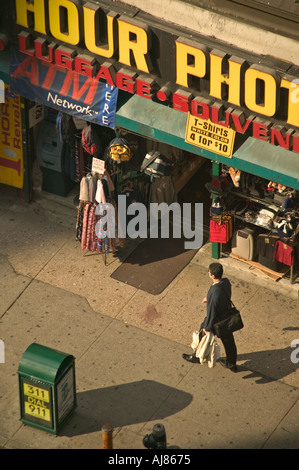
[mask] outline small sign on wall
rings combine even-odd
[[[230,128],[215,124],[211,121],[198,118],[189,113],[186,128],[185,141],[191,144],[224,156],[230,158],[232,157],[236,131]]]
[[[92,164],[92,171],[93,173],[97,173],[101,175],[104,174],[105,170],[105,164],[104,160],[103,160],[93,157]]]
[[[44,119],[44,106],[38,103],[37,102],[34,106],[29,109],[29,127],[32,128]]]

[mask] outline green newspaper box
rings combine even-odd
[[[21,420],[25,425],[29,425],[53,434],[57,434],[76,407],[76,394],[74,357],[64,353],[33,342],[24,353],[21,359],[18,370]]]

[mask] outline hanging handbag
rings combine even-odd
[[[225,336],[230,333],[237,331],[243,328],[244,326],[239,310],[235,306],[229,298],[231,304],[224,319],[213,324],[213,329],[216,336],[220,338]],[[224,289],[223,290],[225,293]]]
[[[210,229],[209,240],[210,242],[223,243],[223,244],[227,243],[227,227],[226,223],[222,223],[221,221],[211,219],[210,222]]]

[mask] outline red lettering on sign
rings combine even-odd
[[[268,126],[259,122],[254,119],[252,122],[253,128],[252,136],[257,139],[264,141],[268,141]]]
[[[98,87],[98,81],[91,78],[87,78],[81,88],[79,88],[79,75],[74,71],[69,71],[66,76],[60,92],[63,96],[67,96],[70,90],[72,83],[73,85],[73,90],[72,99],[76,100],[80,100],[83,95],[88,90],[87,96],[84,101],[84,105],[85,104],[91,105]]]
[[[47,44],[46,40],[39,38],[38,38],[34,41],[35,53],[36,57],[45,62],[53,63],[54,59],[54,51],[57,46],[57,44],[52,44],[54,43],[47,45]],[[46,56],[45,54],[45,50],[47,50],[48,54]]]
[[[28,49],[28,45],[30,38],[31,40],[31,35],[23,31],[19,34],[18,35],[19,50],[24,53],[28,55],[33,56],[34,55],[34,51],[31,47],[31,49]]]
[[[5,158],[0,157],[0,166],[1,166],[12,169],[17,171],[19,176],[20,176],[21,168],[21,159],[18,159],[17,161],[5,159]]]
[[[216,103],[211,106],[211,119],[215,124],[225,126],[223,127],[228,127],[229,125],[229,115],[223,113],[224,107],[223,109],[223,105]],[[225,121],[220,120],[220,114],[224,114],[225,118]]]
[[[21,149],[21,140],[17,138],[13,138],[13,147],[17,149]],[[17,131],[16,134],[17,136]]]
[[[58,47],[55,51],[55,61],[56,65],[63,67],[64,67],[69,70],[73,70],[73,57],[75,53],[74,51],[66,51],[66,48]]]
[[[292,148],[293,152],[299,153],[299,134],[297,132],[292,135]]]
[[[111,86],[115,86],[109,67],[107,67],[103,65],[102,64],[96,76],[95,77],[96,80],[104,80],[108,84]]]
[[[191,114],[199,118],[204,120],[208,120],[210,116],[210,108],[208,104],[208,103],[203,100],[199,101],[196,98],[192,100],[191,105]]]
[[[289,149],[290,145],[290,135],[289,133],[285,133],[285,139],[282,134],[282,129],[271,127],[270,132],[270,140],[271,144],[275,145],[276,143],[283,148],[288,149]]]
[[[250,117],[246,119],[243,112],[239,113],[237,111],[233,110],[230,114],[236,132],[244,134],[248,129],[251,123],[253,118]],[[242,119],[244,123],[244,125],[242,125],[241,120]]]
[[[82,56],[77,56],[75,59],[74,66],[74,70],[78,73],[82,74],[92,79],[94,70],[93,63],[94,61],[91,57],[90,59]]]
[[[190,93],[183,94],[178,92],[177,92],[173,94],[173,108],[180,111],[187,113],[189,110],[189,103],[192,96]]]
[[[135,92],[135,85],[134,78],[136,74],[134,76],[127,73],[126,73],[119,71],[116,75],[116,87],[120,89],[128,92],[132,94],[136,93]]]
[[[152,94],[152,90],[154,81],[142,80],[144,79],[137,78],[136,81],[136,94],[143,97],[147,99],[151,99],[153,95]]]
[[[39,78],[38,61],[39,60],[34,57],[29,56],[24,59],[24,60],[16,69],[12,74],[12,77],[17,79],[23,76],[29,78],[32,85],[37,86],[39,85]]]

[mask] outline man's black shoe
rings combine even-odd
[[[199,363],[199,359],[193,354],[187,354],[183,353],[182,356],[184,359],[190,362],[197,363]]]
[[[221,360],[218,362],[224,367],[235,373],[238,372],[238,369],[236,365],[232,366],[228,366],[226,362],[227,361]]]

